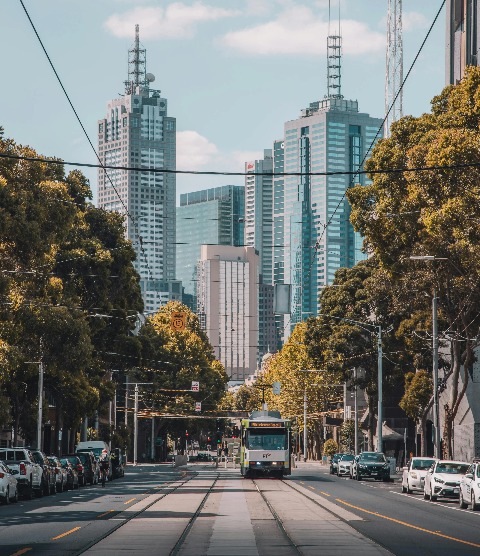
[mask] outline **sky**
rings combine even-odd
[[[22,0],[93,145],[97,146],[97,120],[106,116],[107,101],[123,93],[127,73],[128,51],[134,40],[135,24],[140,25],[140,41],[147,51],[147,71],[155,75],[154,88],[160,89],[168,101],[168,115],[177,119],[177,169],[207,171],[243,171],[245,161],[261,157],[264,149],[272,148],[272,141],[282,137],[284,123],[299,116],[300,110],[327,93],[327,69],[326,46],[329,29],[329,0],[85,0]],[[29,145],[41,154],[78,162],[95,163],[96,158],[50,66],[19,0],[2,0],[0,25],[3,47],[1,62],[0,123],[7,136],[24,145]],[[343,48],[342,69],[342,93],[346,99],[358,100],[360,111],[375,117],[384,117],[387,0],[341,0],[340,11]],[[404,114],[418,116],[430,110],[430,101],[445,85],[445,7],[404,87]],[[443,0],[403,0],[404,75],[409,68]],[[178,175],[177,194],[227,184],[245,184],[242,177]],[[330,33],[338,30],[339,0],[330,0]],[[96,170],[83,170],[90,181],[95,200]]]

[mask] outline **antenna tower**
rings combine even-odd
[[[125,82],[125,90],[126,94],[134,94],[136,87],[140,85],[148,87],[148,82],[146,76],[146,48],[141,48],[139,38],[139,25],[135,24],[135,42],[128,52],[128,78]]]
[[[330,1],[329,4],[329,32],[327,38],[327,80],[328,98],[343,98],[341,91],[341,43],[340,20],[340,0],[339,0],[338,15],[338,34],[330,34]]]
[[[384,136],[388,137],[390,133],[390,128],[391,124],[399,119],[403,116],[403,92],[400,88],[403,82],[403,50],[402,27],[402,0],[388,0],[387,33],[386,68],[385,95],[385,115],[391,109],[386,119],[384,127]]]

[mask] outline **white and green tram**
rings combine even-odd
[[[281,477],[291,474],[290,444],[291,440],[291,422],[287,419],[282,419],[278,411],[254,411],[248,419],[242,419],[240,437],[240,460],[241,474],[245,477],[250,477],[261,474]]]

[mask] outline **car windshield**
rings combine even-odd
[[[258,431],[253,432],[248,431],[246,447],[251,450],[285,450],[286,442],[286,434],[271,433],[272,432],[263,430],[260,434]]]
[[[66,459],[63,458],[61,459],[60,460],[62,467],[67,468],[69,467],[70,462]]]
[[[347,461],[352,461],[354,460],[354,456],[353,455],[345,454],[347,455],[343,455],[340,461],[342,462]]]
[[[79,463],[78,458],[77,456],[71,456],[66,458],[68,461],[74,465],[77,465]]]
[[[413,459],[411,469],[416,470],[425,470],[430,468],[435,461],[434,459]]]
[[[435,473],[458,474],[465,474],[470,464],[465,464],[450,462],[441,462],[436,466]]]
[[[370,462],[386,462],[385,454],[381,453],[365,453],[360,455],[360,460]]]

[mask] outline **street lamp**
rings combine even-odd
[[[378,370],[377,379],[378,398],[377,435],[377,452],[383,452],[383,433],[382,429],[383,421],[383,360],[382,337],[382,326],[366,322],[358,321],[343,317],[338,317],[327,314],[319,313],[319,316],[323,316],[355,324],[361,327],[365,326],[369,326],[377,330],[377,343],[378,357],[377,372]]]
[[[434,286],[432,304],[432,318],[433,366],[433,398],[434,396],[433,407],[434,433],[434,441],[435,457],[440,459],[440,434],[439,411],[438,378],[438,349],[439,345],[438,332],[438,298],[436,294],[436,289]],[[443,258],[427,255],[422,256],[410,256],[411,260],[431,261],[440,260],[448,260],[447,258]]]

